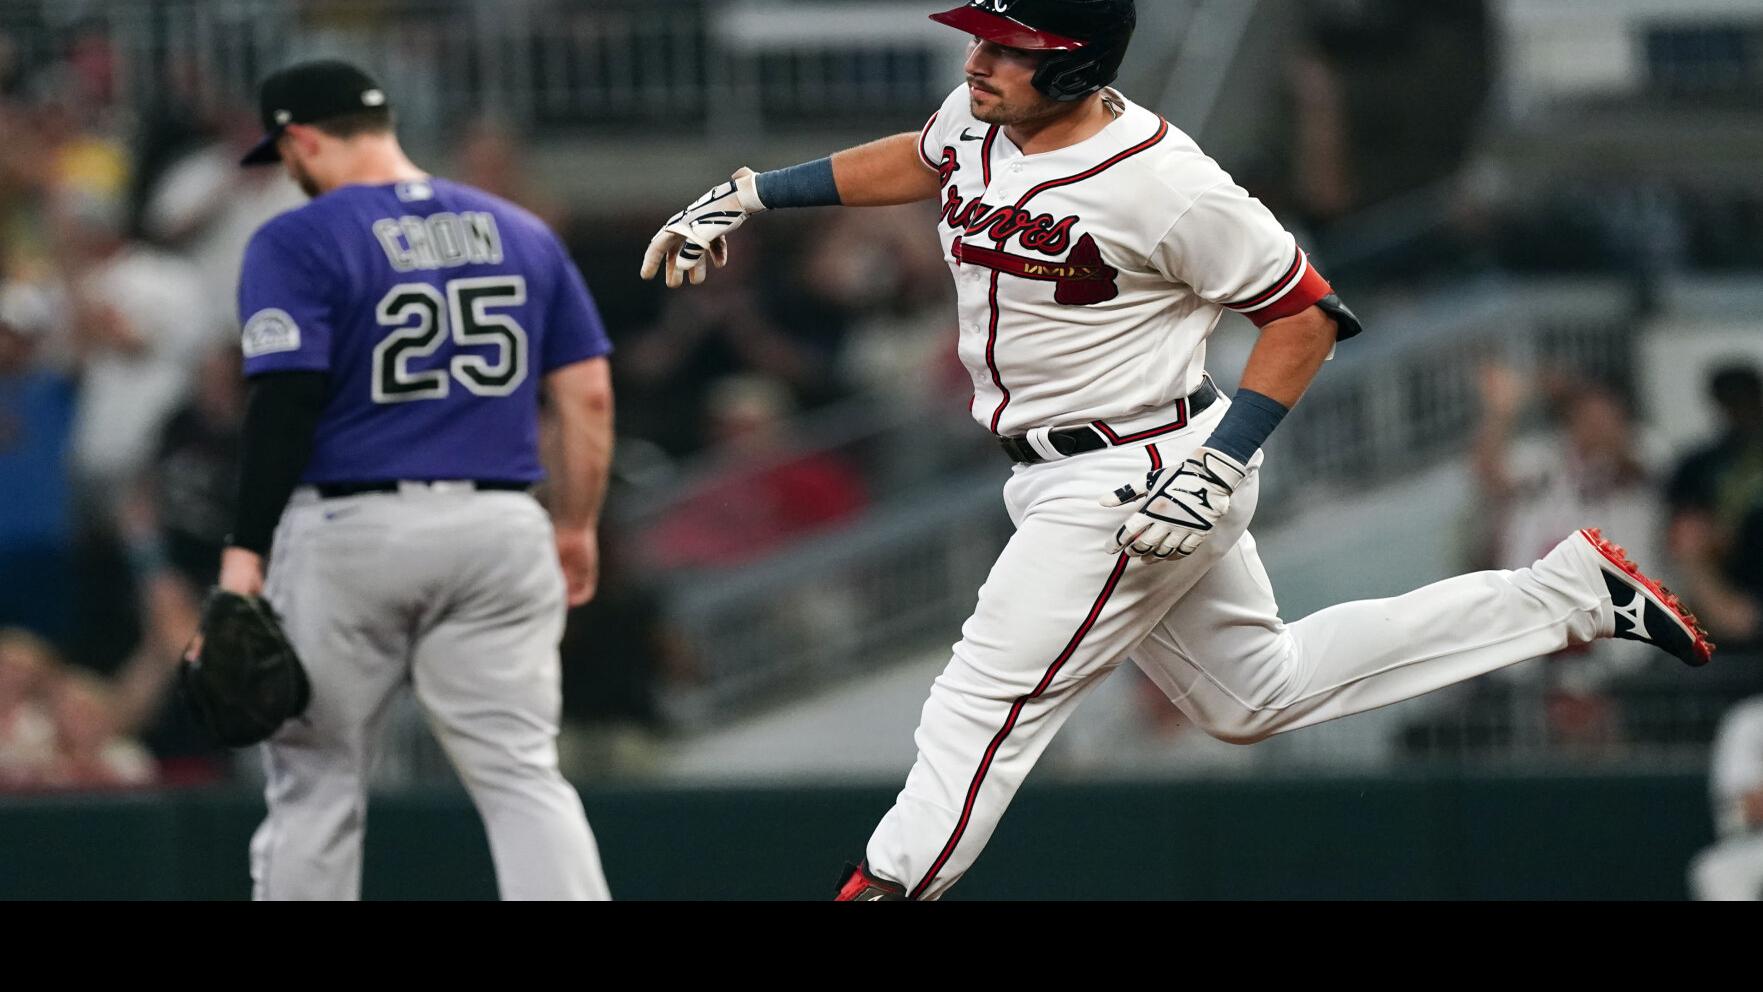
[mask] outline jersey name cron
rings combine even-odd
[[[472,264],[495,264],[503,261],[502,240],[493,214],[479,211],[468,211],[461,213],[441,212],[425,217],[408,215],[396,218],[385,218],[375,222],[372,230],[393,268],[399,272],[451,268]]]

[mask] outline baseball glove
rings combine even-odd
[[[200,720],[220,743],[240,748],[266,740],[287,720],[303,714],[310,700],[310,686],[305,672],[270,605],[260,598],[239,595],[218,589],[211,590],[204,604],[199,633],[185,653],[180,672],[180,686],[187,701]]]

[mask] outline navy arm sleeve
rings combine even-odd
[[[328,396],[328,375],[320,371],[267,372],[253,378],[245,419],[235,526],[227,544],[268,555],[276,528],[290,496],[311,457],[314,435]]]

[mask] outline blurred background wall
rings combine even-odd
[[[283,177],[233,167],[255,133],[255,80],[304,56],[348,57],[382,78],[417,162],[533,208],[566,238],[614,335],[619,438],[600,598],[573,614],[565,641],[566,771],[583,786],[617,895],[818,897],[840,857],[853,857],[911,763],[918,708],[1009,529],[997,494],[1009,466],[967,414],[948,279],[924,208],[771,215],[740,233],[732,277],[671,297],[635,276],[643,245],[663,218],[739,165],[775,169],[922,122],[959,79],[964,40],[924,18],[947,3],[881,0],[0,0],[0,793],[0,896],[241,895],[257,758],[208,748],[167,690],[229,521],[242,395],[232,298],[243,244],[258,224],[301,201]],[[1188,132],[1286,222],[1371,330],[1345,347],[1270,445],[1256,535],[1289,619],[1346,599],[1394,594],[1465,569],[1523,567],[1573,526],[1603,525],[1703,612],[1724,652],[1701,672],[1622,642],[1521,664],[1471,685],[1243,749],[1205,739],[1127,665],[1083,707],[1038,770],[970,885],[973,896],[1685,896],[1688,858],[1716,837],[1707,768],[1721,718],[1763,687],[1763,154],[1763,0],[1149,0],[1119,88]],[[370,835],[370,895],[484,895],[482,836],[414,707],[404,707],[377,772],[387,817]],[[704,825],[731,817],[755,840],[712,873],[722,889],[695,894],[677,851],[741,845]],[[1233,387],[1254,330],[1230,315],[1213,340],[1211,373]],[[185,856],[189,872],[132,877],[141,836]],[[377,855],[428,832],[428,883]],[[105,851],[103,875],[82,876],[73,852]],[[1134,887],[1147,856],[1170,887]],[[1599,844],[1571,843],[1592,822]]]

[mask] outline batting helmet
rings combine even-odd
[[[930,16],[934,20],[1005,47],[1051,52],[1033,78],[1034,87],[1052,100],[1073,102],[1110,84],[1117,76],[1136,24],[1135,0],[971,0],[965,6]]]

